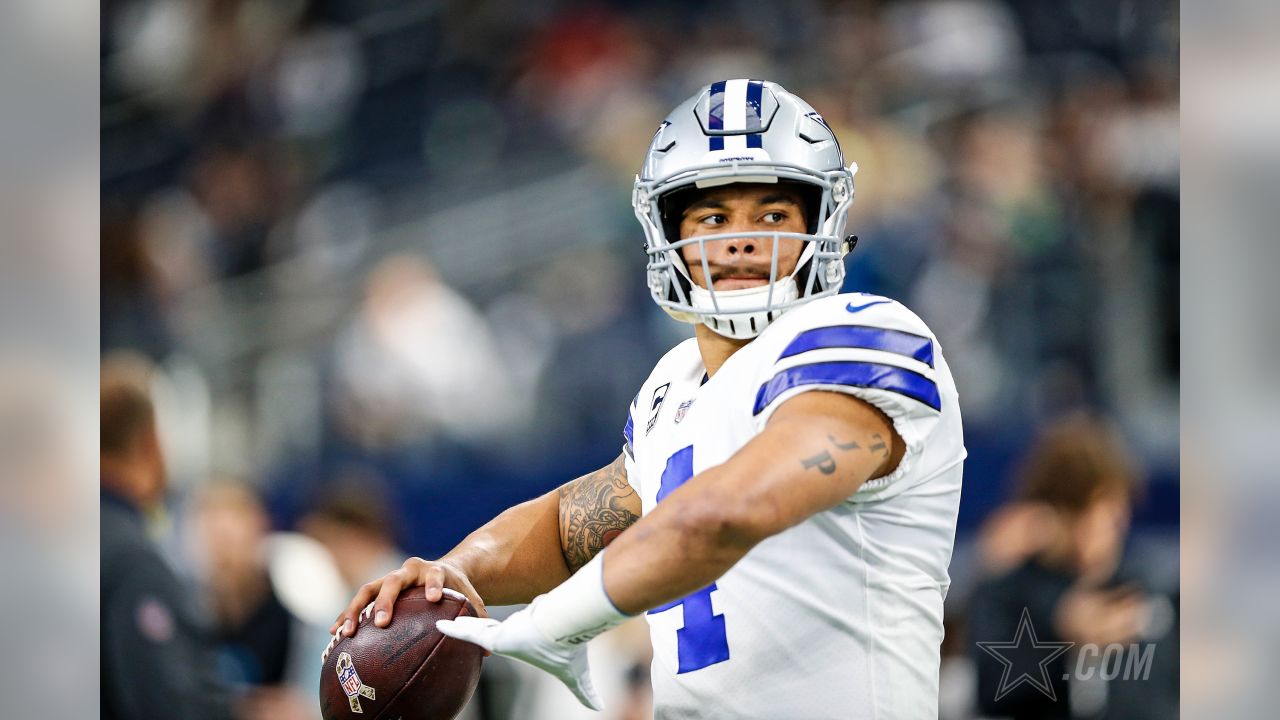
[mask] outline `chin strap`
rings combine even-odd
[[[713,300],[711,291],[694,284],[690,289],[690,304],[699,311],[698,319],[720,335],[734,339],[745,339],[754,338],[782,313],[782,309],[745,313],[732,311],[739,309],[765,307],[770,301],[770,286],[724,291],[715,291]],[[772,287],[772,308],[787,304],[798,298],[799,292],[794,277],[780,278]],[[716,312],[717,304],[720,312]]]

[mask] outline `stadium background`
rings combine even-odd
[[[690,332],[654,307],[643,284],[642,236],[629,207],[631,182],[653,130],[668,109],[713,78],[774,78],[822,111],[861,171],[849,228],[860,237],[845,288],[900,298],[936,330],[960,387],[969,451],[949,606],[962,619],[965,592],[977,579],[973,546],[984,519],[1007,499],[1015,463],[1039,427],[1070,409],[1091,408],[1116,420],[1147,478],[1128,553],[1161,587],[1176,587],[1178,502],[1178,12],[1176,3],[1147,0],[856,2],[440,2],[408,0],[103,0],[102,13],[102,345],[144,353],[159,365],[157,391],[175,484],[167,547],[205,597],[214,598],[211,506],[243,520],[265,507],[263,531],[245,541],[245,553],[281,553],[264,530],[303,530],[318,507],[336,504],[383,525],[403,551],[431,558],[503,508],[607,462],[618,453],[626,405],[658,356]],[[524,702],[512,717],[565,717],[552,700],[528,701],[530,678],[498,669],[489,709]],[[225,672],[239,688],[265,678],[229,646]],[[302,627],[324,599],[284,597]],[[971,701],[960,692],[942,699],[947,717],[967,717]],[[307,663],[297,641],[291,672],[309,698]],[[287,553],[289,577],[319,578]],[[253,492],[228,501],[233,481]]]

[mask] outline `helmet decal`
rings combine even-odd
[[[728,149],[761,148],[764,141],[760,131],[764,129],[763,81],[739,79],[712,83],[706,97],[706,110],[707,128],[709,132],[720,131],[724,134],[708,134],[708,150],[715,151]]]

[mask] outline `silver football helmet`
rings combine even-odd
[[[646,234],[647,282],[655,302],[674,317],[684,322],[704,323],[721,335],[738,339],[753,338],[783,312],[802,303],[839,292],[845,275],[843,257],[852,246],[843,236],[848,212],[853,200],[856,163],[846,167],[838,141],[821,116],[805,101],[771,81],[737,79],[712,83],[670,112],[655,134],[633,189],[633,208]],[[679,238],[680,213],[685,205],[673,200],[686,191],[735,183],[793,183],[806,196],[808,233],[771,232],[717,233],[686,239]],[[758,287],[719,291],[694,284],[679,250],[688,244],[747,237],[774,238],[769,284]],[[781,238],[801,239],[806,244],[793,272],[779,278],[778,255]],[[704,246],[704,277],[709,277]]]

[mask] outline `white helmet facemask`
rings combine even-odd
[[[742,79],[712,83],[671,113],[656,133],[634,187],[633,208],[646,234],[648,285],[656,303],[678,320],[705,324],[719,334],[736,339],[754,338],[783,312],[802,303],[839,292],[844,278],[843,258],[849,247],[844,238],[844,225],[853,197],[854,164],[846,168],[837,140],[816,111],[775,83]],[[678,226],[667,203],[675,193],[726,185],[733,183],[785,183],[806,195],[809,233],[747,232],[709,234],[683,239],[669,237]],[[700,244],[704,278],[710,278],[705,242],[753,237],[772,240],[769,282],[763,286],[733,290],[707,289],[693,282],[680,251],[685,245]],[[777,256],[785,238],[805,242],[795,268],[780,276]]]

